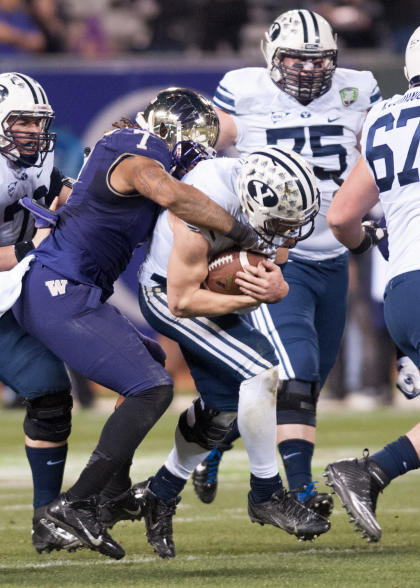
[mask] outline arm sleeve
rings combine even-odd
[[[58,168],[54,167],[51,173],[49,191],[46,197],[46,203],[49,207],[56,196],[58,196],[60,192],[62,187],[62,183],[64,176]]]

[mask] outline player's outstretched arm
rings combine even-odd
[[[181,219],[194,225],[213,230],[229,236],[240,245],[246,248],[250,248],[257,242],[257,236],[251,228],[240,223],[220,206],[210,199],[203,193],[192,186],[180,182],[167,173],[157,161],[139,156],[138,157],[128,158],[120,163],[113,173],[111,181],[114,188],[123,193],[128,193],[133,190],[167,208]]]
[[[350,249],[357,249],[361,244],[365,237],[365,232],[362,226],[362,219],[379,200],[379,196],[377,187],[364,159],[361,155],[358,161],[347,178],[334,197],[327,214],[327,221],[335,237],[343,244]]]

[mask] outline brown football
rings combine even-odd
[[[261,254],[248,251],[231,250],[227,250],[216,256],[209,264],[209,270],[205,285],[208,289],[214,292],[233,295],[242,294],[238,285],[234,282],[237,271],[245,271],[244,268],[247,265],[257,266],[260,261],[266,257]]]

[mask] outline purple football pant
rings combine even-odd
[[[125,396],[133,396],[144,390],[159,386],[172,385],[172,380],[160,362],[165,355],[159,346],[145,346],[142,334],[113,305],[100,302],[101,291],[99,288],[67,280],[56,271],[50,269],[35,261],[24,278],[22,286],[22,294],[13,307],[13,312],[18,322],[25,330],[38,339],[68,365],[90,379]]]

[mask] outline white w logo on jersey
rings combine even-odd
[[[55,280],[46,281],[45,284],[48,288],[52,296],[62,295],[65,294],[68,281],[66,280],[57,280],[59,279]]]

